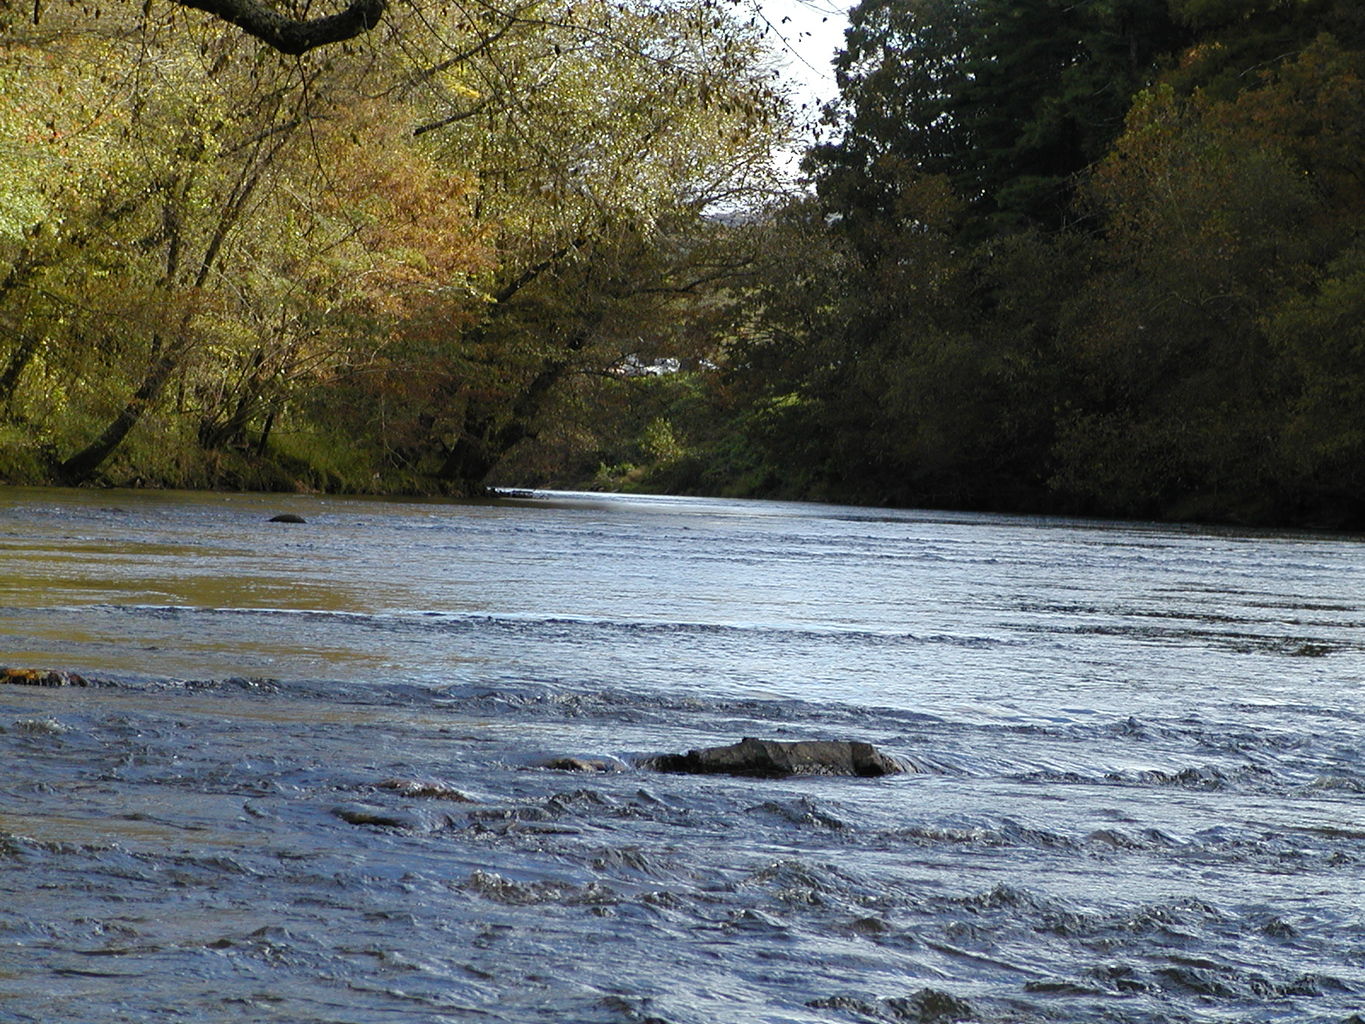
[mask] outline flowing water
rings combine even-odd
[[[1365,1019],[1365,550],[1351,538],[709,500],[542,495],[485,504],[396,503],[322,498],[0,490],[0,664],[79,671],[91,687],[0,686],[0,1021],[591,1022],[1357,1022]],[[866,739],[918,771],[880,778],[668,776],[640,767],[641,758],[747,737]],[[599,759],[615,770],[579,774],[542,767],[558,756]],[[304,516],[303,526],[267,522],[278,511]]]

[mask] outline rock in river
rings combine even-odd
[[[288,513],[283,513],[270,518],[268,522],[275,523],[298,524],[304,524],[307,522],[305,518],[296,514]]]
[[[701,774],[713,773],[760,777],[779,777],[810,774],[872,777],[905,772],[907,768],[869,743],[857,741],[801,741],[791,742],[745,738],[741,742],[727,746],[691,750],[684,754],[660,755],[641,762],[642,766],[665,772]]]
[[[88,680],[77,674],[65,671],[11,668],[0,667],[0,684],[36,686],[42,687],[89,686]]]
[[[607,772],[615,770],[615,766],[607,760],[564,756],[552,758],[539,763],[539,767],[553,770],[575,772]]]
[[[453,821],[447,816],[429,816],[407,809],[393,809],[358,803],[349,803],[333,807],[331,813],[338,818],[351,824],[416,832],[426,832],[449,826]]]

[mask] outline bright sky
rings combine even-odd
[[[842,48],[847,20],[847,12],[855,0],[758,0],[759,6],[781,39],[775,41],[789,52],[789,73],[796,84],[802,102],[810,101],[816,106],[834,97],[836,90],[830,64],[836,51]]]

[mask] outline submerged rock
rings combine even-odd
[[[407,810],[383,808],[368,804],[350,803],[333,807],[331,813],[338,818],[350,824],[395,829],[406,831],[430,831],[435,826],[448,824],[447,821],[433,822],[416,813]]]
[[[566,756],[553,758],[540,762],[539,767],[554,770],[585,773],[592,772],[606,772],[614,770],[614,766],[609,762],[605,760],[571,757]]]
[[[641,766],[664,772],[699,774],[723,774],[774,778],[795,775],[838,775],[874,777],[904,772],[907,768],[869,743],[857,741],[799,741],[791,742],[745,738],[741,742],[727,746],[691,750],[684,754],[666,754],[644,760]]]
[[[288,513],[276,515],[268,521],[273,523],[304,524],[307,522],[305,518],[296,514]]]
[[[419,779],[389,778],[378,783],[379,788],[396,791],[405,797],[435,799],[463,803],[473,803],[473,798],[452,786],[437,780]]]
[[[806,1005],[818,1009],[835,1009],[874,1019],[912,1022],[916,1024],[950,1024],[971,1019],[975,1015],[969,1004],[945,992],[924,988],[910,996],[881,999],[874,1005],[856,997],[840,995],[808,1001]]]
[[[892,1012],[897,1019],[923,1022],[923,1024],[935,1024],[964,1021],[974,1016],[972,1008],[967,1002],[945,992],[928,988],[924,988],[909,997],[885,999],[881,1001],[882,1005]]]
[[[63,671],[51,670],[8,668],[0,667],[0,684],[46,687],[58,687],[71,686],[84,687],[90,685],[85,678],[75,673]]]

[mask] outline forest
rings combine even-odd
[[[38,0],[0,3],[0,479],[3,483],[247,489],[469,496],[493,487],[560,486],[811,499],[886,505],[1365,529],[1365,7],[1356,0],[861,0],[835,62],[839,95],[820,112],[803,111],[781,72],[781,37],[755,0],[364,0],[320,10],[305,0]]]

